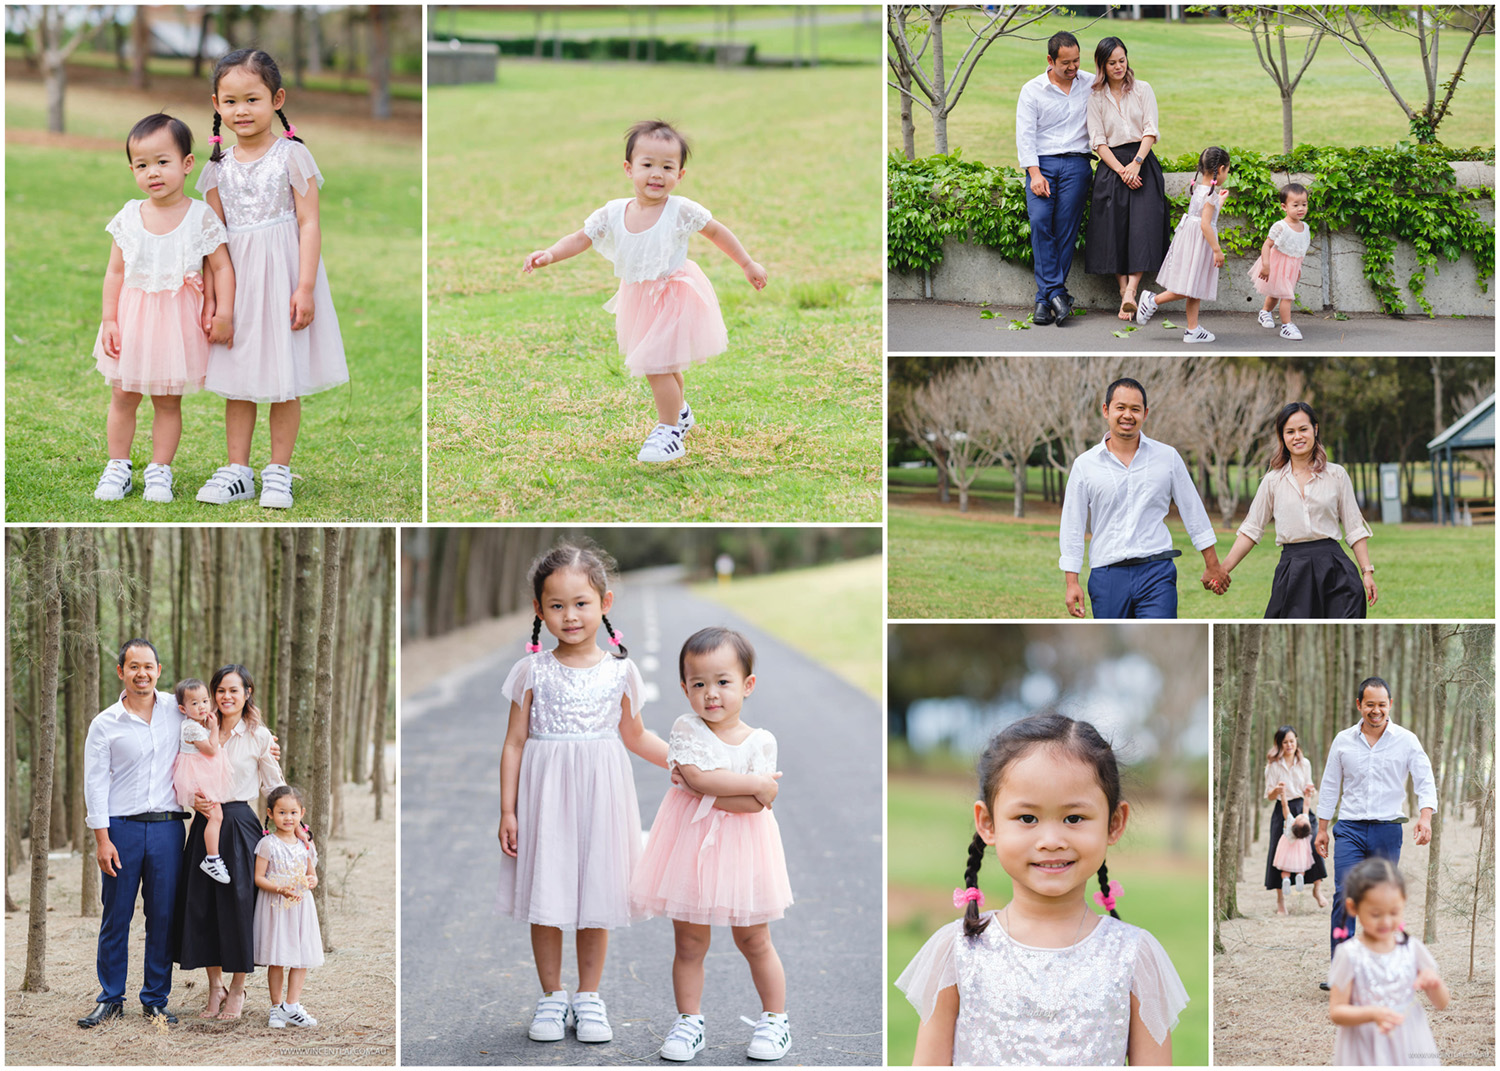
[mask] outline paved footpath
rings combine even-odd
[[[1435,318],[1356,314],[1341,322],[1328,313],[1298,315],[1294,319],[1305,336],[1302,341],[1283,340],[1277,332],[1260,327],[1252,313],[1203,312],[1200,323],[1216,336],[1216,342],[1189,346],[1181,342],[1186,320],[1181,304],[1166,306],[1149,324],[1117,339],[1111,332],[1129,327],[1108,311],[1090,311],[1083,317],[1074,316],[1064,327],[1033,325],[1024,331],[1007,329],[1012,319],[1030,323],[1031,308],[994,307],[994,319],[982,319],[980,306],[934,302],[890,301],[887,313],[887,351],[893,353],[1064,353],[1157,352],[1254,354],[1259,355],[1440,354],[1493,353],[1496,347],[1496,323],[1492,317]],[[1177,331],[1162,328],[1164,319],[1178,325]]]
[[[532,1043],[525,1035],[539,991],[526,924],[492,914],[499,861],[499,758],[508,710],[496,693],[527,639],[518,629],[512,644],[440,680],[402,705],[402,1062],[409,1065],[665,1065],[655,1054],[675,1015],[671,988],[672,926],[660,917],[612,932],[602,988],[616,1036],[612,1044]],[[776,734],[783,777],[776,807],[796,902],[770,930],[786,969],[793,1042],[784,1065],[877,1065],[882,1063],[882,720],[878,703],[791,648],[680,585],[673,570],[634,573],[616,588],[615,623],[647,681],[646,723],[664,738],[675,718],[689,709],[677,683],[677,651],[696,628],[719,623],[745,631],[757,649],[757,689],[746,705],[745,719]],[[744,1052],[752,1031],[738,1017],[759,1018],[760,1004],[728,928],[715,927],[706,969],[707,1047],[693,1065],[749,1065]],[[669,784],[664,772],[631,756],[646,829]],[[577,987],[572,937],[565,937],[564,986]]]

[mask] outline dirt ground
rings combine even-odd
[[[1327,994],[1317,988],[1327,977],[1329,910],[1317,908],[1310,891],[1289,897],[1289,917],[1275,915],[1275,893],[1263,888],[1267,843],[1262,839],[1243,863],[1237,891],[1239,909],[1249,917],[1224,923],[1220,929],[1225,952],[1216,957],[1214,976],[1214,1026],[1213,1059],[1214,1065],[1325,1065],[1332,1058],[1335,1028],[1327,1020]],[[1429,945],[1453,997],[1447,1010],[1440,1012],[1423,1002],[1444,1065],[1495,1067],[1495,890],[1493,874],[1480,889],[1478,929],[1474,941],[1474,980],[1468,981],[1474,874],[1479,837],[1471,818],[1448,821],[1443,831],[1441,893],[1437,941]],[[1428,847],[1413,847],[1408,824],[1400,864],[1408,886],[1406,921],[1411,933],[1420,937],[1425,916]],[[1333,858],[1323,890],[1331,903]]]
[[[181,1022],[162,1031],[142,1019],[137,995],[142,982],[144,923],[138,902],[132,930],[124,1017],[90,1030],[79,1029],[75,1021],[92,1010],[98,987],[95,966],[99,920],[78,918],[82,860],[76,855],[52,860],[46,972],[49,991],[23,994],[18,990],[25,971],[28,914],[25,910],[5,915],[5,1060],[8,1065],[394,1065],[396,1053],[396,841],[398,801],[393,787],[385,797],[382,822],[373,822],[373,798],[364,786],[344,786],[347,838],[333,841],[328,875],[333,946],[322,967],[309,972],[302,1003],[320,1022],[302,1031],[270,1029],[266,1024],[269,1001],[263,969],[250,976],[244,1017],[236,1022],[203,1021],[196,1018],[206,999],[205,972],[175,970],[169,1007]],[[28,898],[29,869],[25,866],[9,877],[11,894],[23,906]]]

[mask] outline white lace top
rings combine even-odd
[[[529,714],[529,738],[534,739],[583,739],[617,736],[623,698],[628,698],[633,710],[640,711],[645,683],[633,661],[606,654],[594,666],[579,668],[563,665],[550,650],[528,655],[512,668],[502,688],[502,695],[511,702],[522,703],[528,690],[533,694]]]
[[[150,293],[166,291],[175,293],[186,283],[202,291],[202,260],[227,241],[224,225],[204,201],[191,200],[188,211],[176,228],[166,234],[154,234],[146,230],[141,215],[142,200],[130,200],[110,221],[105,228],[122,251],[125,264],[125,286]]]
[[[196,754],[200,751],[196,746],[196,742],[210,740],[210,733],[206,727],[189,717],[183,717],[180,740],[180,754]]]
[[[1272,224],[1268,236],[1277,250],[1290,257],[1304,258],[1310,246],[1311,227],[1304,221],[1301,232],[1292,230],[1283,218]]]
[[[614,264],[616,276],[627,284],[666,278],[686,263],[689,236],[702,229],[713,219],[709,210],[687,198],[671,194],[656,223],[645,231],[635,233],[626,229],[624,220],[625,208],[632,198],[614,199],[588,216],[583,229],[599,253]]]
[[[777,769],[777,746],[775,738],[768,730],[756,728],[737,746],[723,742],[697,715],[682,715],[674,724],[668,739],[668,765],[692,765],[705,772],[722,769],[734,773],[772,775]]]
[[[198,181],[197,190],[205,195],[211,190],[218,189],[230,233],[251,230],[296,219],[292,189],[305,196],[312,180],[321,188],[323,179],[312,155],[303,143],[278,137],[260,158],[247,163],[241,162],[236,155],[236,147],[231,147],[220,162],[207,164]]]

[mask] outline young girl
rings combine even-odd
[[[1307,814],[1298,814],[1294,819],[1284,794],[1280,801],[1283,814],[1284,830],[1278,842],[1273,864],[1280,870],[1283,894],[1290,890],[1293,873],[1297,889],[1302,890],[1304,883],[1303,876],[1312,866],[1311,825]]]
[[[615,314],[619,346],[632,375],[645,375],[653,393],[658,421],[637,457],[643,462],[661,462],[684,457],[683,438],[696,421],[684,397],[684,370],[727,349],[727,334],[712,285],[697,264],[687,258],[689,236],[699,230],[737,264],[756,291],[766,286],[767,271],[751,258],[735,235],[697,202],[671,194],[683,178],[689,150],[686,138],[665,121],[638,121],[626,134],[624,171],[636,195],[611,201],[588,217],[582,229],[563,238],[547,249],[532,252],[522,261],[525,274],[579,254],[593,245],[613,264],[621,287],[603,308]]]
[[[144,499],[156,502],[173,501],[171,465],[182,434],[181,396],[203,387],[210,342],[231,344],[235,278],[229,259],[224,226],[204,202],[186,197],[183,186],[194,165],[191,131],[182,121],[159,112],[137,122],[127,136],[126,153],[137,185],[148,198],[128,201],[105,227],[113,240],[104,282],[101,325],[93,351],[96,367],[113,389],[105,428],[109,458],[94,492],[97,500],[120,500],[133,490],[131,451],[142,394],[152,396],[152,461],[145,470]],[[212,292],[205,303],[204,258],[212,265]]]
[[[1115,906],[1122,884],[1108,879],[1105,852],[1124,832],[1130,807],[1120,799],[1120,775],[1113,751],[1091,724],[1049,713],[1030,716],[1009,726],[990,741],[979,759],[980,800],[974,805],[974,833],[962,887],[954,892],[954,904],[965,909],[965,917],[945,926],[929,940],[896,982],[922,1017],[912,1064],[956,1065],[1170,1065],[1171,1032],[1189,999],[1166,953],[1150,933],[1120,921]],[[986,845],[992,847],[1013,883],[1013,899],[1000,910],[980,916],[983,897],[976,884]],[[1094,914],[1087,900],[1088,885],[1098,878],[1093,900],[1108,911],[1108,918]]]
[[[613,1035],[599,990],[610,928],[629,924],[632,918],[628,892],[630,874],[641,853],[639,811],[627,749],[661,767],[667,764],[667,744],[644,727],[640,714],[644,682],[606,615],[614,604],[608,581],[614,562],[594,546],[565,543],[533,562],[530,574],[536,616],[528,656],[513,667],[502,688],[511,703],[501,762],[502,815],[498,833],[503,853],[497,910],[531,924],[531,941],[542,991],[528,1035],[535,1041],[561,1041],[571,1012],[579,1042],[607,1042]],[[580,988],[571,1001],[560,985],[564,929],[575,930]],[[552,651],[542,651],[539,632],[544,624],[558,642]],[[612,657],[595,644],[601,624],[616,652]]]
[[[1161,304],[1185,298],[1187,327],[1182,341],[1190,344],[1214,341],[1215,336],[1198,324],[1198,312],[1203,299],[1213,300],[1217,294],[1218,270],[1226,262],[1217,235],[1217,216],[1228,194],[1223,185],[1229,173],[1230,157],[1224,149],[1212,145],[1201,154],[1189,205],[1177,228],[1166,256],[1156,275],[1156,282],[1166,288],[1160,294],[1142,291],[1136,313],[1136,323],[1147,324]]]
[[[267,798],[268,831],[255,848],[255,883],[261,891],[254,908],[254,963],[267,966],[271,1004],[268,1026],[275,1028],[316,1026],[318,1022],[301,1007],[300,995],[308,970],[325,962],[315,903],[309,893],[319,882],[316,874],[317,852],[314,844],[299,837],[304,807],[299,790],[286,784],[273,789]],[[283,971],[287,988],[283,1003]]]
[[[1249,271],[1255,289],[1265,296],[1265,302],[1258,314],[1258,321],[1265,329],[1276,326],[1271,310],[1279,301],[1282,326],[1280,332],[1281,337],[1298,341],[1303,337],[1291,319],[1292,304],[1303,261],[1310,244],[1310,228],[1303,222],[1307,212],[1307,189],[1300,184],[1290,183],[1280,188],[1279,199],[1286,217],[1273,224],[1258,258]]]
[[[300,397],[348,382],[343,344],[321,257],[318,190],[323,180],[315,162],[282,111],[285,94],[276,62],[264,51],[244,49],[227,53],[217,64],[213,75],[214,152],[197,185],[229,229],[229,251],[238,272],[236,349],[216,345],[210,353],[205,386],[226,399],[227,465],[218,469],[196,494],[200,502],[221,504],[253,497],[255,476],[249,464],[259,402],[270,402],[271,463],[261,472],[261,507],[290,508],[293,503],[290,464],[300,421]],[[226,151],[222,147],[221,124],[231,127],[237,143]],[[272,128],[278,118],[285,134]]]
[[[219,853],[219,844],[223,818],[220,804],[233,798],[230,767],[220,739],[219,724],[207,686],[201,680],[190,678],[177,683],[175,690],[176,701],[184,719],[181,726],[179,751],[174,765],[173,782],[179,804],[186,810],[193,811],[195,796],[201,795],[215,805],[207,816],[204,837],[206,855],[198,867],[215,881],[225,885],[231,882],[231,876]]]
[[[631,903],[648,916],[665,915],[673,919],[675,938],[673,981],[678,1016],[659,1053],[673,1062],[691,1060],[705,1045],[701,1000],[712,925],[730,925],[737,948],[746,959],[764,1010],[746,1052],[751,1059],[776,1060],[787,1054],[791,1039],[785,1007],[785,974],[769,934],[768,921],[781,918],[792,899],[779,830],[770,808],[777,794],[777,745],[772,733],[743,724],[740,717],[743,701],[754,692],[754,648],[741,634],[725,628],[706,628],[691,635],[678,656],[681,684],[694,713],[678,718],[668,740],[668,761],[683,781],[669,790],[654,820],[644,855],[631,882]]]
[[[1374,856],[1357,864],[1343,881],[1347,912],[1358,919],[1357,936],[1337,946],[1329,971],[1329,1018],[1337,1027],[1333,1064],[1347,1066],[1440,1065],[1441,1061],[1418,994],[1424,991],[1438,1011],[1447,1008],[1451,994],[1438,973],[1436,961],[1420,940],[1407,936],[1404,929],[1405,887],[1403,876],[1390,860]]]

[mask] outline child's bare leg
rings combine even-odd
[[[533,954],[542,990],[548,993],[555,992],[561,989],[561,965],[563,945],[562,929],[532,924],[530,928]]]
[[[682,1014],[700,1014],[702,995],[704,984],[704,960],[710,945],[711,927],[673,920],[675,943],[673,970],[673,985],[677,1011]]]
[[[280,966],[270,965],[267,970],[269,993],[272,1005],[278,1005],[284,1002],[282,998],[284,969]]]
[[[226,435],[228,459],[231,464],[248,466],[257,415],[257,405],[252,402],[231,399],[226,401]]]
[[[288,968],[288,977],[286,1003],[295,1004],[300,1003],[300,996],[307,974],[308,968]]]
[[[206,852],[209,856],[219,856],[219,842],[222,823],[222,811],[220,805],[215,804],[207,819],[204,836]]]
[[[1280,316],[1283,324],[1290,324],[1292,321],[1292,303],[1291,299],[1281,299],[1279,303],[1280,307]]]
[[[1178,300],[1184,299],[1187,296],[1169,291],[1164,291],[1155,295],[1156,304],[1159,305]]]
[[[171,465],[182,434],[181,395],[152,395],[153,411],[152,436],[152,463]]]
[[[683,399],[683,405],[686,405],[685,390],[685,381],[683,373],[679,372],[671,373],[676,382],[678,390]],[[681,405],[678,410],[679,416],[681,412]]]
[[[609,931],[601,928],[578,929],[576,936],[576,946],[579,980],[578,991],[588,993],[598,991],[607,951]]]
[[[683,380],[680,373],[648,374],[647,379],[652,391],[657,413],[658,422],[672,426],[676,425],[683,403]]]
[[[269,421],[271,444],[271,464],[289,466],[300,427],[300,399],[292,399],[287,401],[271,404]]]
[[[770,937],[768,923],[753,926],[731,927],[736,946],[745,957],[750,967],[753,982],[762,1001],[762,1012],[785,1013],[785,977],[783,968]]]
[[[108,411],[106,426],[107,447],[110,459],[129,459],[136,429],[137,409],[142,398],[140,393],[128,392],[114,386]]]
[[[1198,314],[1201,303],[1201,299],[1188,297],[1186,300],[1186,315],[1187,327],[1190,331],[1196,329],[1198,325]]]

